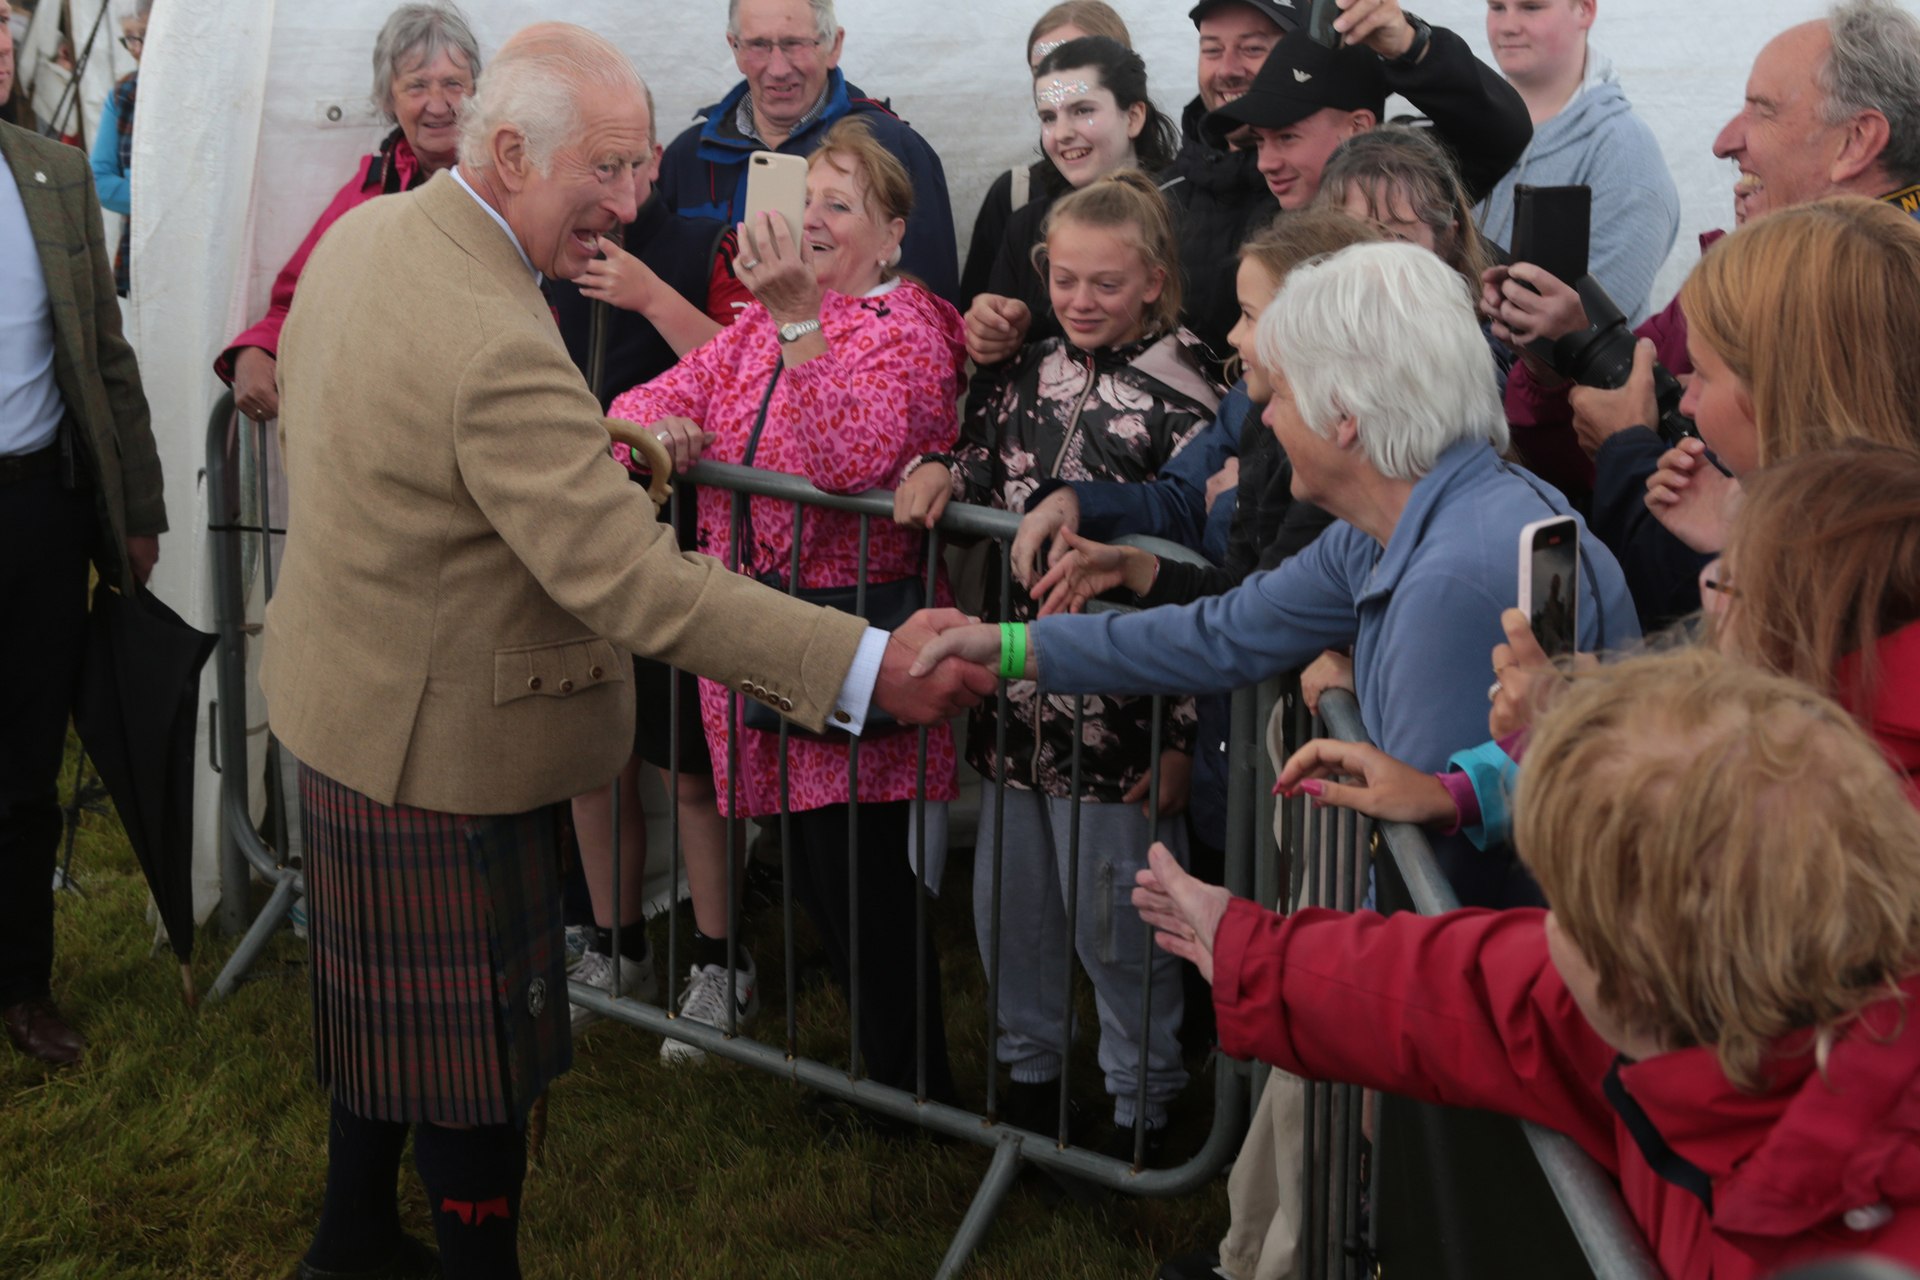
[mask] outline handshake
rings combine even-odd
[[[953,608],[928,608],[913,615],[889,637],[872,700],[902,724],[930,724],[945,720],[991,696],[997,687],[1001,642],[1000,627],[981,622]]]

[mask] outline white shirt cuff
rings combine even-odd
[[[836,701],[835,712],[828,724],[857,736],[862,732],[880,672],[885,649],[891,633],[870,627],[865,631]]]

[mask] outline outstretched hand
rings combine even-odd
[[[998,683],[992,671],[960,659],[929,652],[948,633],[980,629],[968,615],[952,608],[929,608],[916,613],[890,635],[873,693],[874,702],[903,724],[922,725],[940,722],[976,705],[995,691]],[[985,628],[994,633],[996,659],[998,651],[998,628]]]
[[[1214,978],[1213,943],[1232,897],[1224,887],[1208,884],[1186,873],[1163,843],[1155,842],[1149,849],[1149,867],[1138,872],[1131,900],[1145,922],[1155,930],[1155,941],[1163,950],[1194,963],[1209,984]]]
[[[1141,595],[1151,588],[1158,569],[1157,558],[1142,549],[1117,547],[1085,539],[1063,528],[1055,545],[1060,549],[1048,571],[1031,588],[1032,597],[1041,602],[1039,617],[1082,610],[1089,601],[1122,585]]]
[[[1032,315],[1026,304],[1020,299],[991,294],[981,294],[973,301],[964,318],[965,343],[969,357],[979,366],[1001,363],[1018,352],[1032,324]]]
[[[1015,580],[1023,586],[1029,586],[1043,572],[1042,557],[1046,556],[1049,565],[1058,560],[1065,548],[1055,538],[1063,531],[1078,531],[1079,506],[1077,494],[1070,485],[1062,485],[1039,503],[1029,507],[1023,516],[1010,547],[1010,562]]]
[[[1459,812],[1440,779],[1401,762],[1373,745],[1318,738],[1304,745],[1288,759],[1277,780],[1281,793],[1289,797],[1305,794],[1321,804],[1347,808],[1384,821],[1430,824],[1456,821]],[[1358,781],[1336,781],[1345,777]]]
[[[962,624],[951,624],[924,643],[909,673],[916,677],[924,676],[944,661],[955,660],[985,671],[989,679],[989,692],[998,667],[1001,649],[1001,631],[997,624],[982,624],[961,614]],[[958,613],[951,609],[941,613]]]

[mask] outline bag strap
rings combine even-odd
[[[751,468],[757,455],[757,451],[769,414],[771,400],[784,370],[784,358],[776,364],[759,407],[757,417],[740,465]],[[733,535],[737,567],[744,566],[750,576],[759,576],[752,566],[749,542],[752,529],[750,518],[751,495],[743,495],[735,516]]]
[[[1027,166],[1015,166],[1009,170],[1010,180],[1010,200],[1012,209],[1018,210],[1031,200],[1031,169]]]

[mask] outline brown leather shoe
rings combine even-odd
[[[0,1020],[10,1041],[20,1052],[56,1066],[68,1066],[79,1062],[87,1046],[86,1040],[67,1023],[52,1000],[29,1000],[0,1010]]]

